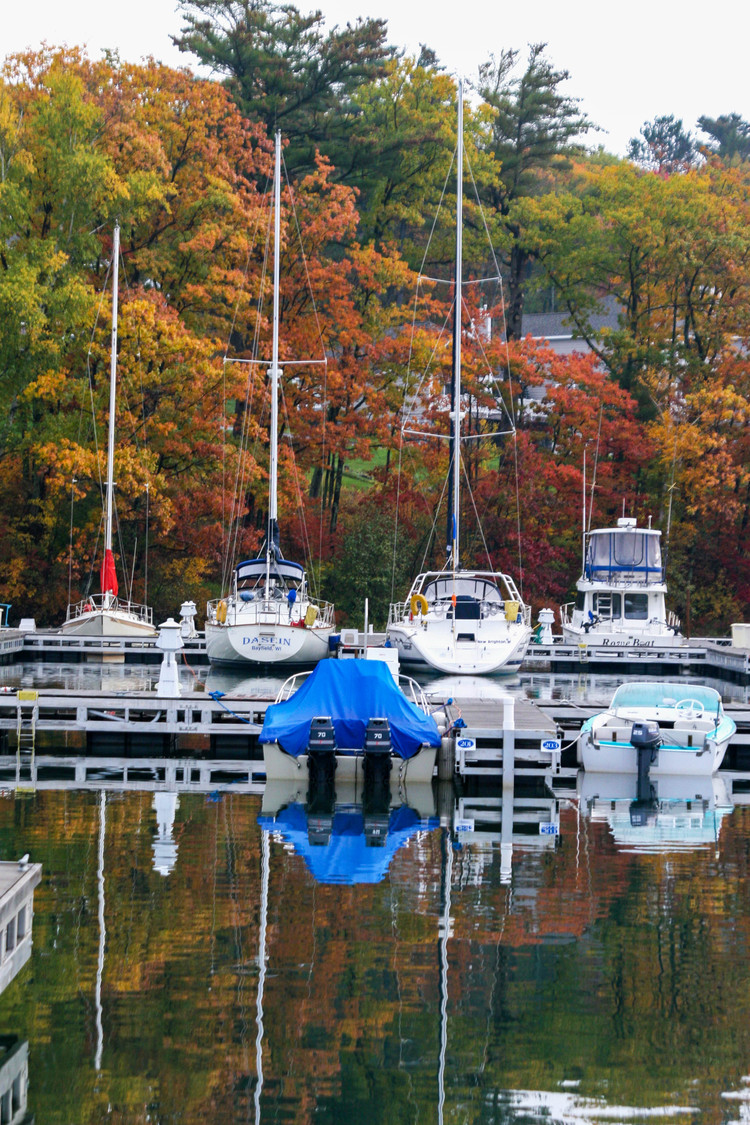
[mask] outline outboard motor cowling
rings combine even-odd
[[[381,760],[385,758],[390,759],[392,744],[389,724],[387,718],[370,718],[366,726],[364,752],[366,757],[370,756]]]
[[[638,800],[648,800],[647,795],[650,791],[650,782],[649,773],[651,765],[661,744],[661,736],[658,722],[652,720],[634,721],[631,730],[630,742],[636,751],[638,767]]]
[[[311,719],[308,747],[308,765],[311,781],[320,778],[331,778],[336,770],[335,754],[336,750],[336,741],[333,723],[330,716],[320,716]]]

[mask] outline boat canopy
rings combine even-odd
[[[332,819],[330,840],[323,846],[310,840],[307,813],[301,804],[295,802],[288,805],[275,816],[260,816],[257,821],[265,831],[279,832],[287,842],[292,844],[317,882],[351,885],[359,883],[376,883],[383,880],[395,853],[419,830],[436,828],[440,821],[434,817],[423,820],[416,811],[404,805],[391,810],[388,816],[387,836],[383,842],[375,845],[367,842],[365,817],[360,807],[335,809]]]
[[[656,708],[673,709],[678,702],[687,699],[701,704],[707,714],[716,714],[722,711],[721,697],[718,692],[712,688],[687,682],[675,683],[645,682],[621,684],[615,692],[609,710],[641,708],[648,709]]]
[[[444,600],[450,600],[454,594],[460,599],[470,598],[475,600],[499,603],[503,602],[503,597],[497,586],[492,582],[481,577],[457,576],[447,575],[428,582],[424,587],[422,592],[429,603]]]
[[[622,527],[624,528],[595,530],[589,533],[584,574],[585,578],[595,581],[621,580],[630,576],[636,581],[649,582],[661,582],[663,577],[660,537],[661,533],[657,530]]]
[[[311,719],[329,715],[333,722],[337,747],[341,750],[364,750],[366,724],[372,718],[388,718],[393,751],[405,760],[413,757],[423,745],[440,747],[441,738],[436,722],[408,699],[396,684],[389,668],[381,662],[358,660],[337,660],[331,658],[320,662],[298,690],[286,701],[268,706],[259,739],[261,743],[277,742],[282,750],[296,758],[308,750]]]
[[[265,557],[240,562],[236,568],[236,578],[238,585],[245,583],[252,583],[265,579],[267,564]],[[296,583],[303,581],[304,569],[302,565],[291,561],[272,557],[270,561],[270,573],[272,577],[291,580]]]

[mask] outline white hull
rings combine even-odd
[[[209,661],[214,664],[242,664],[286,666],[290,665],[313,664],[329,655],[329,638],[333,631],[333,625],[317,628],[278,624],[268,625],[256,623],[219,624],[206,621],[205,625],[206,649]]]
[[[562,629],[563,642],[567,644],[579,644],[598,645],[603,647],[647,649],[654,648],[681,648],[687,644],[686,638],[670,629],[636,630],[597,626],[587,630],[564,625]]]
[[[406,622],[389,625],[387,635],[390,643],[397,648],[400,662],[409,665],[433,668],[447,674],[481,675],[501,672],[510,674],[518,671],[524,657],[531,634],[530,628],[524,623],[508,623],[501,619],[472,622],[476,639],[468,641],[457,640],[451,620],[428,621],[424,623]]]
[[[265,743],[262,748],[267,780],[278,780],[299,781],[308,777],[308,754],[302,754],[296,758],[286,753],[275,743]],[[413,757],[407,760],[393,755],[391,759],[393,773],[402,781],[422,783],[430,782],[433,776],[438,748],[425,746]],[[336,780],[357,781],[364,781],[364,757],[361,753],[353,752],[349,754],[336,753]]]
[[[719,743],[707,739],[702,747],[695,748],[684,746],[659,748],[650,767],[649,773],[651,777],[670,776],[692,776],[709,777],[718,770],[724,757],[729,739]],[[587,733],[581,738],[580,747],[581,764],[587,772],[614,774],[636,774],[638,770],[638,754],[633,746],[596,741]]]
[[[157,636],[157,630],[150,624],[124,611],[96,609],[64,622],[60,630],[67,635],[76,635],[110,637],[127,637],[140,636],[145,638]]]

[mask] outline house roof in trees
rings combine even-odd
[[[530,335],[534,339],[541,339],[549,341],[554,350],[568,351],[572,350],[589,351],[588,346],[583,339],[577,336],[575,326],[571,323],[569,315],[566,311],[523,315],[523,336]],[[610,296],[603,300],[603,312],[590,317],[591,326],[597,333],[603,329],[617,329],[620,307],[614,298]]]

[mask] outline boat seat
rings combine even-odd
[[[714,730],[715,725],[712,720],[704,718],[697,718],[695,719],[679,719],[675,721],[673,729],[683,731],[699,731],[708,733]]]

